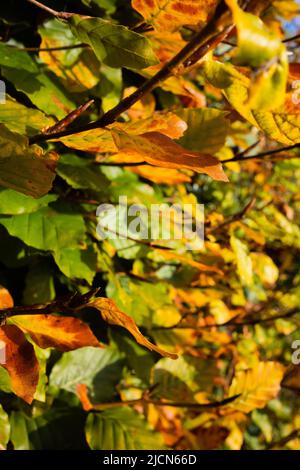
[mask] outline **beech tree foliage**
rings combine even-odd
[[[161,449],[189,450],[216,449],[300,449],[299,391],[300,387],[300,228],[300,125],[299,2],[292,0],[129,0],[7,0],[0,8],[0,77],[5,96],[0,99],[0,440],[1,449],[91,449],[114,450]],[[138,237],[101,239],[97,230],[97,206],[106,203],[116,205],[121,195],[131,204],[143,205],[150,210],[153,204],[205,204],[204,242],[201,249],[186,250],[186,240],[155,240]]]

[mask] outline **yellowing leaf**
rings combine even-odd
[[[94,87],[99,82],[99,63],[90,49],[84,48],[74,48],[74,49],[42,51],[39,54],[40,58],[61,81],[67,90],[71,92],[83,92]],[[42,38],[41,49],[47,49],[72,46],[79,42],[69,29],[60,21],[56,19],[51,19],[46,22],[39,28],[39,32]]]
[[[154,131],[159,132],[173,138],[181,138],[187,128],[185,121],[173,113],[171,112],[156,112],[150,117],[124,123],[117,122],[107,127],[107,129],[115,129],[124,131],[134,135],[138,135],[147,132]],[[61,141],[67,146],[79,150],[95,153],[117,153],[118,149],[114,142],[111,134],[108,130],[99,128],[79,133],[59,139]]]
[[[93,307],[100,311],[103,318],[108,324],[114,325],[121,326],[129,331],[134,337],[138,343],[153,351],[154,351],[163,356],[169,357],[173,359],[177,359],[177,355],[163,350],[152,343],[146,338],[142,334],[131,317],[119,310],[115,302],[110,299],[104,298],[97,298],[88,304],[88,306]]]
[[[33,399],[39,379],[39,369],[38,362],[35,355],[33,346],[27,341],[25,335],[20,329],[13,325],[7,325],[0,328],[0,339],[5,345],[5,363],[1,364],[7,371],[10,377],[13,392],[30,404]]]
[[[67,317],[52,315],[23,315],[13,316],[10,318],[10,322],[18,326],[20,329],[29,334],[32,339],[39,347],[43,348],[54,347],[62,351],[69,351],[86,346],[101,347],[99,342],[90,329],[87,324],[76,318],[72,317]]]
[[[236,261],[238,274],[240,278],[241,282],[243,286],[250,287],[253,283],[253,277],[252,260],[248,254],[248,250],[246,245],[239,239],[232,235],[230,239],[230,243],[234,253]]]
[[[240,394],[240,396],[233,403],[228,405],[230,408],[247,413],[257,408],[262,408],[272,399],[276,397],[280,389],[280,383],[282,379],[284,371],[282,364],[275,362],[260,362],[252,369],[238,371],[235,376],[228,392],[229,396]]]
[[[29,147],[27,138],[22,136],[7,129],[4,125],[0,125],[0,146],[1,150],[0,163],[1,167],[0,184],[4,186],[15,190],[27,195],[37,198],[43,196],[51,189],[55,174],[56,163],[58,159],[58,155],[54,152],[49,152],[43,155],[43,150],[36,145]]]
[[[185,25],[196,25],[207,20],[207,19],[212,13],[218,2],[217,0],[136,0],[132,0],[132,7],[136,10],[143,16],[145,20],[153,25],[155,29],[167,31],[173,31]]]
[[[207,60],[204,65],[204,72],[207,79],[213,86],[223,89],[223,93],[230,103],[239,113],[243,117],[255,126],[261,129],[268,137],[277,141],[283,144],[289,145],[300,142],[300,107],[293,103],[292,95],[287,95],[284,106],[272,111],[268,111],[256,109],[251,110],[247,104],[249,96],[250,80],[233,66],[229,64],[223,64],[217,61]]]
[[[155,166],[179,169],[188,169],[200,173],[204,173],[219,181],[229,181],[222,168],[222,166],[218,159],[210,155],[193,152],[185,149],[171,140],[170,138],[157,132],[150,132],[137,136],[130,135],[113,129],[112,134],[116,145],[122,153],[127,153],[134,157],[141,157],[145,161]]]

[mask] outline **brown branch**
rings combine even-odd
[[[45,11],[52,15],[53,15],[57,18],[64,19],[66,19],[71,18],[69,17],[73,15],[73,13],[61,12],[55,10],[43,4],[36,0],[27,0],[28,2]]]
[[[191,65],[194,60],[198,60],[217,45],[229,32],[229,27],[227,26],[220,32],[215,32],[218,28],[218,24],[220,17],[228,10],[223,0],[217,8],[212,20],[200,31],[168,62],[152,77],[144,82],[134,93],[120,101],[120,103],[106,113],[98,120],[89,124],[66,131],[57,133],[51,136],[47,136],[43,134],[33,136],[30,140],[31,144],[46,141],[50,139],[55,139],[93,129],[106,127],[114,122],[120,115],[131,107],[144,96],[150,92],[163,81],[164,81],[181,67],[185,68],[183,64]]]
[[[221,162],[222,164],[234,162],[239,161],[243,162],[248,160],[259,159],[278,154],[279,153],[285,152],[299,148],[300,148],[300,143],[297,143],[292,145],[280,148],[267,151],[254,155],[247,156],[243,156],[243,154],[239,154],[229,159],[223,160]],[[292,156],[288,158],[299,158],[300,156],[300,155],[292,155]]]

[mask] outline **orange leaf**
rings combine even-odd
[[[77,318],[52,315],[41,315],[24,315],[14,316],[10,318],[10,322],[12,322],[25,332],[29,334],[32,339],[39,347],[43,348],[54,347],[62,351],[68,351],[87,346],[101,347],[101,345],[88,326]]]
[[[229,181],[222,168],[222,166],[218,159],[210,155],[190,151],[185,149],[166,136],[157,132],[148,132],[137,136],[128,134],[124,132],[113,130],[112,133],[115,143],[121,152],[130,154],[134,157],[141,157],[147,162],[155,166],[179,169],[187,169],[195,171],[199,173],[204,173],[219,181]]]
[[[0,339],[5,345],[5,361],[2,365],[7,371],[10,377],[12,389],[15,394],[23,399],[30,404],[33,400],[39,378],[39,365],[33,347],[26,339],[25,335],[20,329],[13,325],[7,325],[0,328]]]
[[[10,308],[13,307],[14,303],[13,299],[7,289],[1,286],[0,287],[0,309]]]
[[[168,184],[169,185],[182,183],[186,182],[190,182],[191,180],[190,176],[182,173],[177,170],[173,169],[140,165],[142,166],[131,167],[127,167],[127,169],[139,175],[144,178],[156,183]]]
[[[119,310],[117,306],[113,300],[105,298],[97,298],[88,304],[88,306],[93,307],[100,311],[103,318],[106,322],[112,325],[120,326],[128,330],[134,337],[138,343],[145,347],[158,353],[163,356],[169,357],[173,359],[177,359],[177,355],[163,350],[150,342],[149,340],[144,337],[131,317]]]
[[[197,25],[198,23],[205,22],[212,13],[219,0],[138,0],[132,0],[132,7],[142,15],[146,21],[152,24],[156,30],[173,31],[185,25]]]

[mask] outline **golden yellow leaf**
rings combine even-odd
[[[174,31],[185,25],[196,25],[200,23],[205,22],[212,13],[218,2],[218,0],[139,0],[132,0],[132,7],[141,14],[146,21],[152,24],[155,29],[166,31]]]
[[[114,130],[113,129],[112,134],[116,145],[121,152],[130,154],[134,157],[142,157],[144,161],[156,166],[179,169],[188,169],[200,173],[204,173],[219,181],[229,181],[222,168],[222,166],[218,159],[210,155],[190,151],[185,149],[166,136],[157,132],[149,132],[137,136]]]
[[[176,139],[182,137],[187,127],[186,123],[180,118],[172,112],[156,112],[147,118],[123,123],[117,122],[111,125],[106,129],[98,128],[61,138],[60,140],[67,146],[75,149],[95,153],[117,153],[118,149],[115,144],[110,131],[107,129],[114,129],[124,131],[134,135],[138,135],[146,132],[155,131]]]
[[[36,389],[39,379],[39,366],[35,355],[33,346],[27,341],[25,335],[20,329],[13,325],[7,325],[0,328],[0,339],[5,345],[5,363],[1,364],[7,371],[10,377],[12,389],[15,394],[30,404],[33,400]]]
[[[241,370],[236,373],[228,392],[229,396],[240,395],[236,400],[228,405],[228,407],[246,413],[258,408],[262,408],[272,399],[276,397],[280,389],[280,385],[284,371],[283,365],[277,362],[259,362],[253,369]]]
[[[119,309],[113,300],[106,298],[97,298],[88,304],[88,306],[93,307],[100,311],[102,316],[103,320],[112,325],[121,326],[129,331],[134,337],[138,343],[144,346],[150,350],[154,351],[163,356],[169,357],[173,359],[177,358],[177,354],[170,353],[158,347],[152,343],[146,338],[144,337],[131,317],[119,310]]]
[[[68,351],[87,346],[101,347],[101,345],[90,329],[87,324],[76,318],[72,317],[67,317],[52,315],[23,315],[13,316],[10,318],[10,322],[16,325],[26,333],[28,333],[32,339],[39,347],[43,348],[54,347],[62,351]]]

